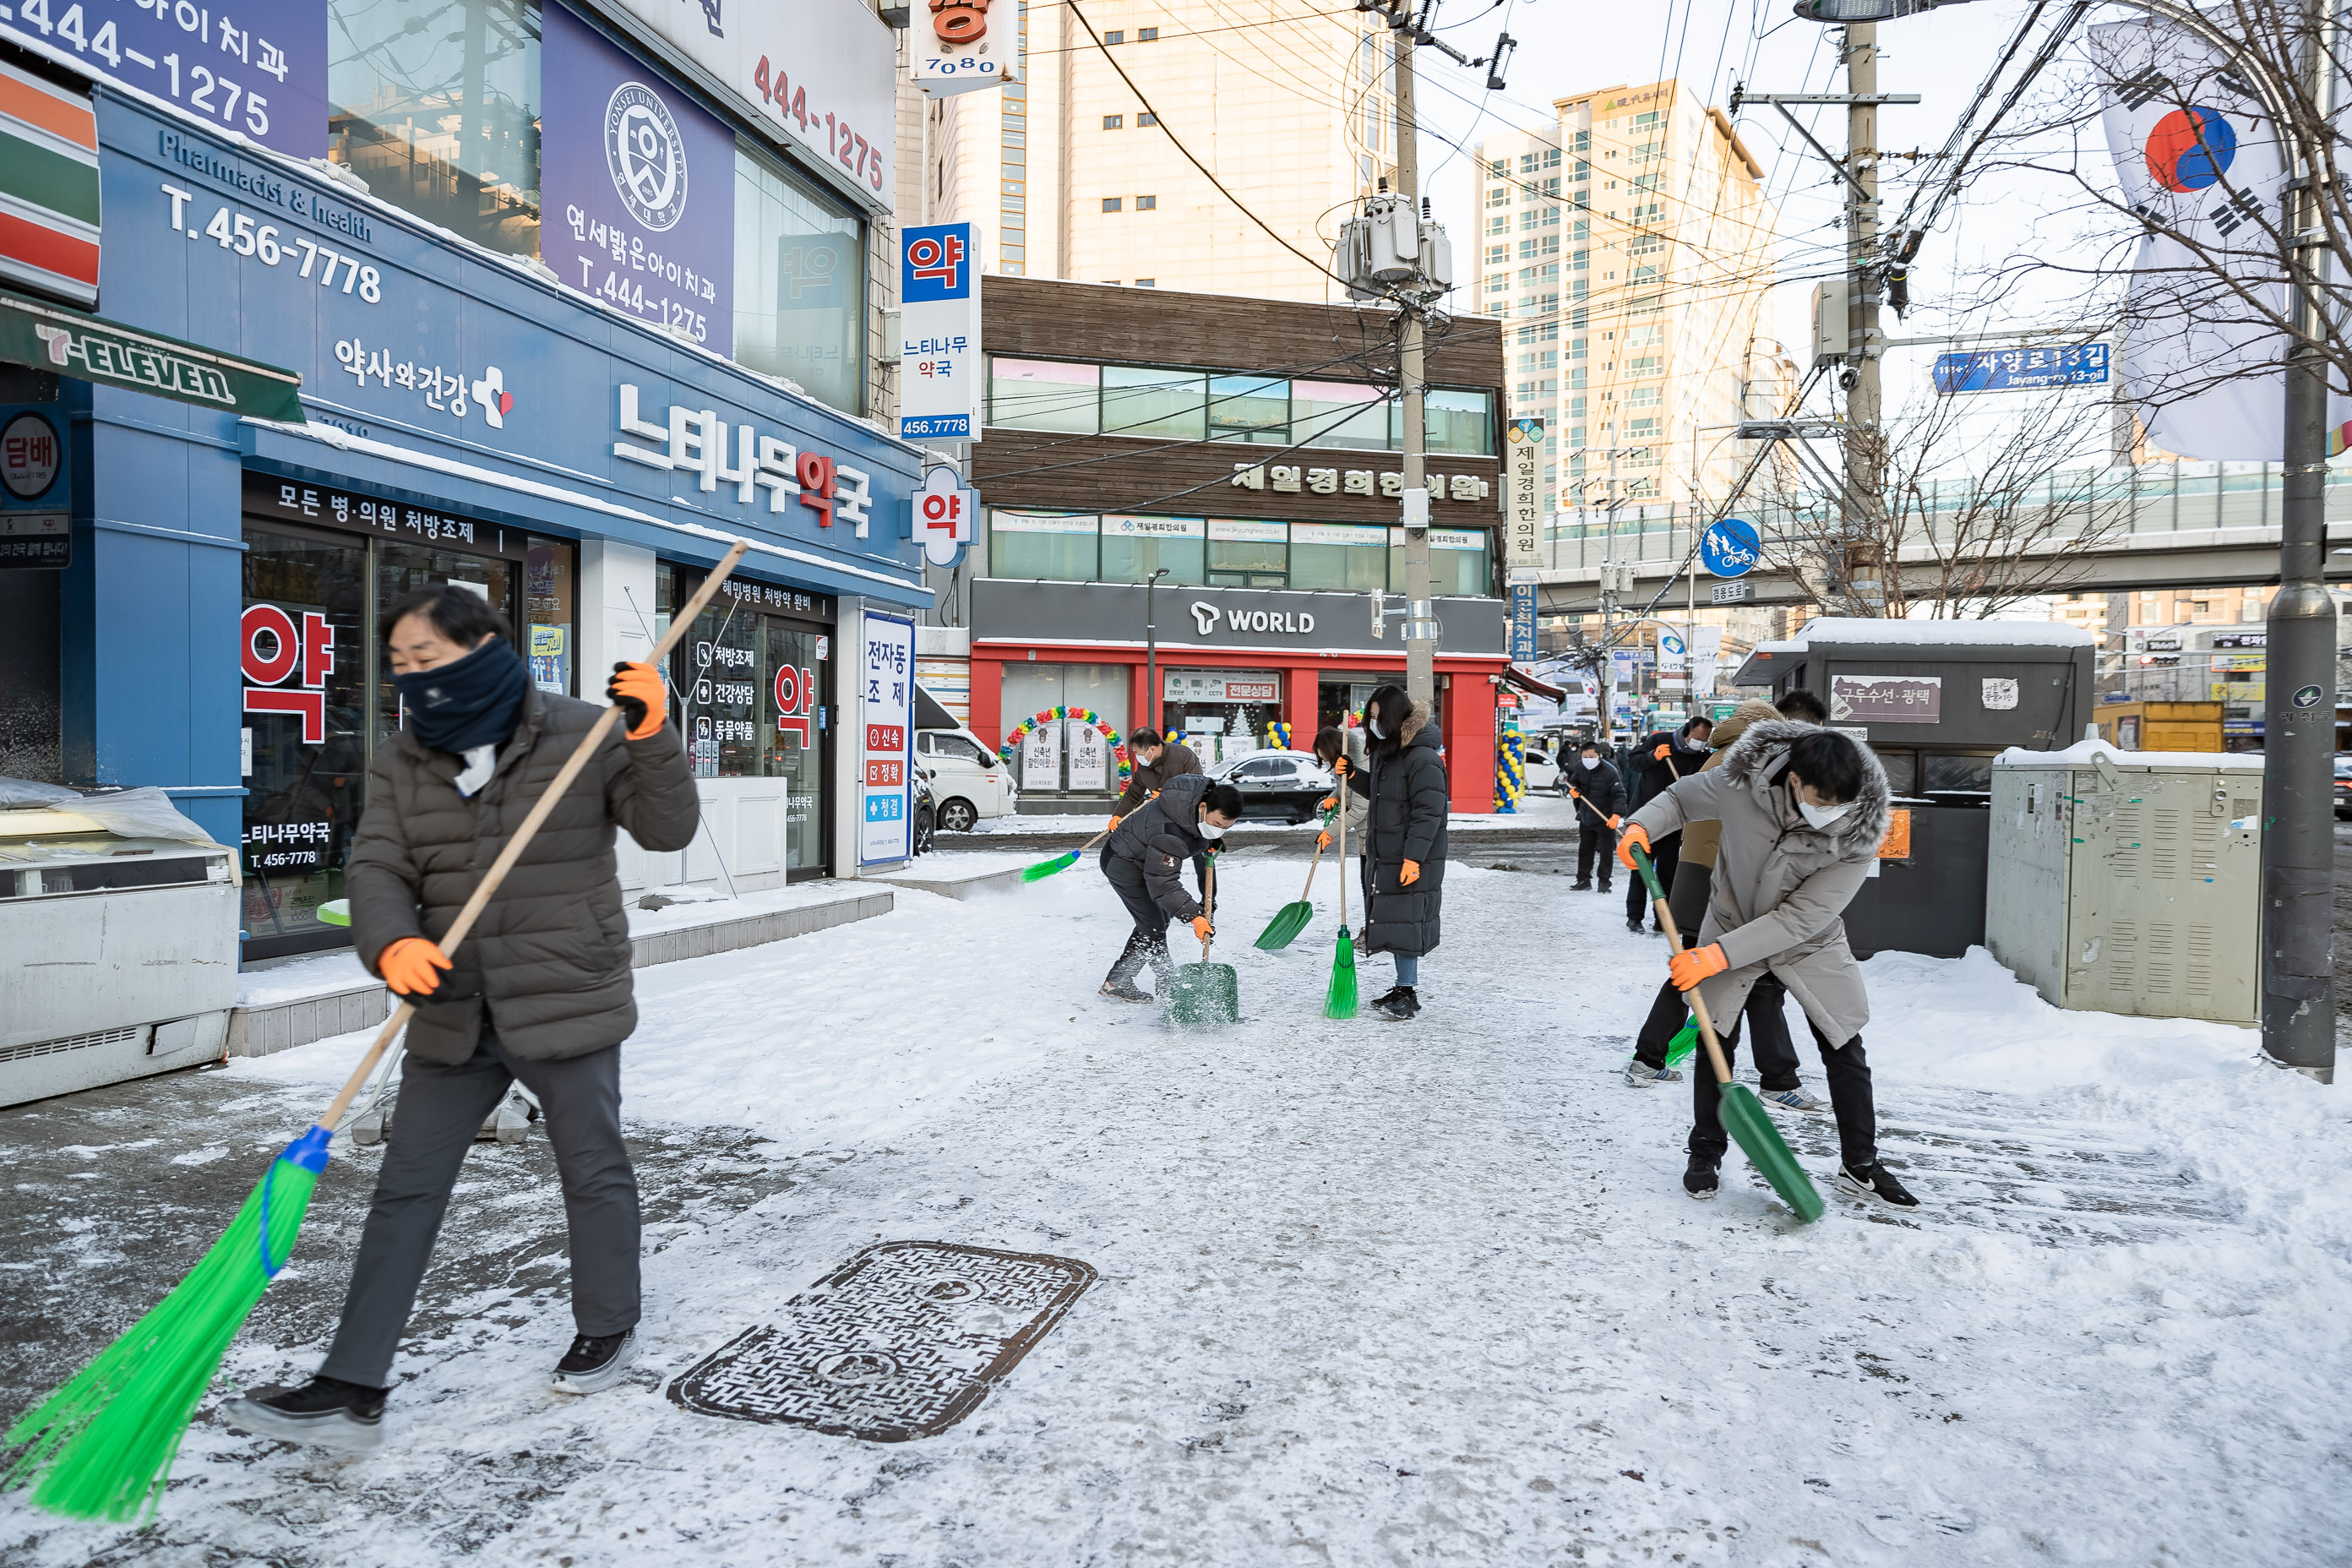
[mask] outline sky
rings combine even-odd
[[[1475,255],[1476,165],[1469,151],[1482,135],[1554,123],[1553,99],[1614,85],[1679,77],[1709,103],[1727,109],[1734,85],[1744,80],[1751,91],[1841,91],[1844,85],[1836,65],[1837,30],[1793,17],[1790,0],[1680,0],[1607,6],[1588,0],[1443,0],[1440,35],[1468,56],[1486,55],[1504,28],[1520,42],[1501,92],[1486,92],[1483,70],[1464,70],[1430,47],[1417,54],[1423,127],[1423,186],[1454,237],[1458,275],[1474,273],[1460,258]],[[2029,5],[2028,0],[1976,0],[1879,26],[1881,91],[1919,93],[1922,103],[1881,110],[1881,145],[1889,152],[1939,149]],[[1839,267],[1839,186],[1827,166],[1795,136],[1773,107],[1747,103],[1734,121],[1745,143],[1764,166],[1781,216],[1780,282],[1772,303],[1779,337],[1801,358],[1813,279]],[[1915,308],[1906,322],[1886,321],[1890,338],[1986,327],[1940,309],[1967,267],[2033,243],[2032,216],[2047,189],[2034,194],[2012,188],[1974,192],[1943,219],[1911,271]],[[1937,350],[1891,352],[1885,382],[1890,409],[1922,382]],[[1844,148],[1843,109],[1797,110],[1832,152]],[[1916,165],[1890,161],[1881,172],[1888,218],[1899,211]],[[2076,320],[2063,300],[1999,325]]]

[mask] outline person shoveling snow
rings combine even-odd
[[[1751,723],[1715,769],[1675,782],[1628,818],[1618,849],[1621,864],[1634,869],[1633,850],[1693,821],[1719,820],[1717,856],[1698,947],[1673,953],[1669,966],[1678,987],[1698,990],[1714,1017],[1737,1019],[1759,978],[1769,972],[1804,1008],[1823,1059],[1841,1145],[1840,1189],[1906,1211],[1918,1203],[1879,1162],[1871,1075],[1859,1034],[1870,1013],[1860,969],[1848,944],[1841,915],[1865,876],[1890,822],[1891,792],[1876,757],[1840,733],[1786,721]],[[1688,1140],[1685,1190],[1696,1199],[1713,1198],[1727,1140],[1717,1113],[1717,1086],[1705,1074],[1693,1073],[1695,1125]],[[1721,1043],[1727,1058],[1737,1046],[1737,1030]]]
[[[1185,921],[1204,944],[1213,932],[1209,914],[1184,885],[1181,869],[1196,857],[1205,857],[1228,828],[1240,821],[1244,805],[1237,787],[1192,773],[1166,780],[1159,795],[1121,819],[1101,852],[1100,868],[1127,908],[1133,926],[1125,947],[1100,986],[1100,994],[1126,1002],[1143,1003],[1153,998],[1134,984],[1135,977],[1149,964],[1164,1000],[1175,973],[1166,938],[1171,921]]]

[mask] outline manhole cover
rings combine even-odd
[[[783,1321],[746,1331],[672,1383],[668,1397],[688,1410],[738,1419],[804,1425],[824,1433],[889,1442],[934,1436],[961,1420],[1052,1328],[1097,1275],[1087,1264],[1066,1258],[930,1242],[891,1242],[871,1247],[790,1301]]]

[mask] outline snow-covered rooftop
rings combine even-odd
[[[2063,622],[2042,621],[1881,619],[1865,617],[1824,617],[1805,623],[1801,647],[1832,644],[2054,647],[2086,647],[2095,645],[2097,637],[2089,630]]]
[[[2098,738],[2086,738],[2061,751],[2035,751],[2011,746],[1995,757],[1995,766],[2086,765],[2104,758],[2115,764],[2139,767],[2202,767],[2258,772],[2264,767],[2264,757],[2259,752],[2212,752],[2126,751]]]

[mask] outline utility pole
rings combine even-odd
[[[2286,229],[2294,247],[2294,331],[2284,374],[2281,580],[2268,612],[2263,859],[2263,1043],[2271,1059],[2329,1083],[2335,1064],[2332,757],[2335,750],[2336,609],[2325,583],[2327,373],[2320,342],[2325,237],[2313,186],[2320,171],[2306,144],[2286,193]],[[2326,10],[2315,1],[2305,7],[2300,64],[2307,101],[2327,112],[2333,52],[2321,47]]]
[[[1399,373],[1402,423],[1402,521],[1404,528],[1406,687],[1413,701],[1434,705],[1434,656],[1438,629],[1431,602],[1430,506],[1425,470],[1425,402],[1424,326],[1421,310],[1410,307],[1402,313]],[[1413,70],[1415,26],[1391,26],[1394,63],[1398,191],[1409,218],[1420,211]]]
[[[1878,258],[1877,55],[1874,23],[1854,23],[1843,29],[1848,100],[1846,205],[1850,289],[1848,350],[1851,384],[1847,388],[1847,436],[1842,444],[1846,479],[1845,519],[1840,571],[1849,599],[1863,599],[1853,580],[1856,563],[1852,543],[1862,536],[1885,541],[1873,515],[1883,504],[1885,453],[1883,437],[1882,358]],[[1879,606],[1885,605],[1885,573],[1894,569],[1890,562],[1878,565]]]

